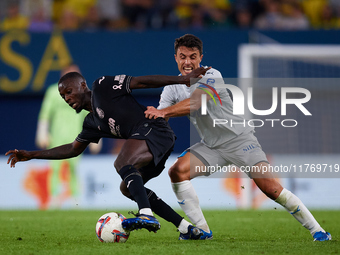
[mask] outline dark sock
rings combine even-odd
[[[137,203],[139,208],[139,210],[145,208],[151,208],[147,195],[145,190],[143,181],[141,176],[137,169],[131,165],[127,165],[122,168],[118,172],[122,179],[125,183],[130,193],[133,198]]]
[[[152,211],[161,217],[169,222],[173,223],[176,227],[178,227],[183,218],[177,213],[167,204],[161,199],[151,190],[147,188],[145,188],[151,207]]]

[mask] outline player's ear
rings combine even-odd
[[[81,83],[81,87],[83,91],[86,91],[87,89],[87,85],[85,81],[82,81]]]

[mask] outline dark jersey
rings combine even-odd
[[[153,120],[146,119],[144,113],[146,107],[138,103],[131,94],[130,86],[131,76],[121,75],[114,76],[103,76],[94,81],[92,85],[92,108],[93,112],[89,113],[84,120],[82,132],[78,136],[76,140],[80,142],[98,142],[100,138],[104,137],[128,139],[129,137],[133,136],[139,126],[149,122],[153,122]]]

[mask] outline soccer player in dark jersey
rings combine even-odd
[[[69,106],[79,113],[84,109],[90,112],[85,118],[82,131],[72,143],[46,150],[37,151],[11,150],[6,153],[9,157],[7,162],[13,168],[18,161],[26,161],[32,159],[64,159],[77,156],[82,153],[91,142],[96,143],[103,137],[123,139],[127,139],[114,163],[115,168],[122,179],[120,188],[123,194],[138,203],[139,212],[135,218],[126,219],[122,222],[123,228],[130,231],[136,229],[145,228],[151,231],[156,231],[161,228],[158,220],[154,217],[152,211],[164,219],[173,223],[181,233],[188,235],[192,239],[197,239],[203,234],[200,230],[186,221],[152,191],[143,186],[147,181],[159,175],[164,168],[165,162],[171,153],[176,138],[172,130],[164,118],[150,119],[145,118],[144,114],[146,107],[139,104],[131,94],[132,89],[159,87],[171,84],[183,84],[190,85],[190,79],[203,76],[209,68],[199,67],[186,76],[173,76],[155,75],[134,77],[125,75],[103,76],[93,82],[92,91],[88,88],[85,78],[77,72],[72,72],[65,75],[58,81],[58,89],[61,96]]]

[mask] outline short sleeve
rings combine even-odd
[[[175,94],[172,90],[172,86],[177,86],[175,85],[165,86],[162,92],[160,97],[159,106],[158,105],[157,109],[162,109],[166,108],[175,104],[176,102],[175,97],[174,99]]]
[[[93,114],[91,113],[89,113],[85,118],[83,123],[83,127],[81,133],[77,136],[76,140],[79,142],[84,143],[90,143],[90,142],[94,143],[98,143],[99,141],[103,136],[102,132],[97,127],[97,129],[93,118]]]
[[[214,69],[209,69],[203,78],[199,80],[198,85],[198,87],[207,87],[211,86],[211,87],[215,88],[216,84],[224,84],[224,82],[223,78],[221,74],[218,70]],[[219,88],[217,87],[216,89],[217,91],[221,89],[221,87]]]
[[[94,81],[93,85],[92,86],[93,93],[96,95],[100,95],[104,97],[108,96],[113,97],[131,93],[130,84],[130,83],[132,76],[130,76],[122,74],[123,75],[109,76],[103,76]]]
[[[223,78],[221,74],[218,70],[215,69],[211,69],[207,71],[203,78],[198,81],[204,83],[205,83],[213,87],[214,87],[215,84],[223,84]]]

